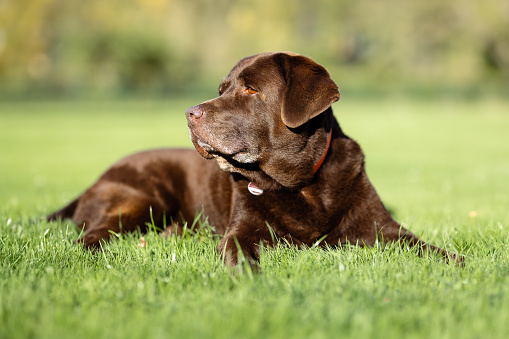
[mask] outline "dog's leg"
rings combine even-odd
[[[224,263],[230,266],[236,266],[239,262],[242,256],[252,267],[258,264],[260,256],[260,252],[262,244],[267,244],[271,243],[260,235],[256,237],[249,237],[243,236],[239,230],[231,231],[225,235],[225,236],[218,245],[217,250],[222,257],[223,257]]]
[[[99,247],[101,240],[107,240],[115,233],[128,232],[136,230],[138,228],[143,232],[147,230],[148,226],[154,221],[155,226],[160,227],[166,226],[162,225],[165,213],[169,214],[173,213],[177,206],[168,207],[167,205],[163,205],[159,200],[129,186],[116,183],[102,183],[100,187],[96,187],[88,191],[80,198],[74,214],[71,219],[84,229],[85,233],[84,237],[80,240],[85,246],[90,248]]]
[[[100,246],[100,242],[110,239],[114,233],[132,232],[138,229],[142,232],[146,231],[153,220],[156,227],[162,227],[162,216],[164,212],[162,208],[150,200],[135,201],[135,208],[128,210],[133,207],[132,203],[121,204],[112,208],[106,213],[97,218],[89,218],[89,224],[86,220],[82,223],[78,223],[84,226],[85,234],[80,240],[87,248],[96,248]],[[77,219],[82,221],[84,219]]]

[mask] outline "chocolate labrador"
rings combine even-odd
[[[358,144],[344,134],[333,114],[331,105],[341,97],[338,88],[326,69],[307,57],[287,52],[258,54],[240,60],[220,84],[218,97],[189,108],[186,113],[190,136],[196,150],[162,149],[134,154],[119,161],[103,174],[96,183],[69,205],[49,216],[49,220],[69,218],[84,228],[83,244],[88,247],[97,247],[101,241],[110,238],[110,231],[132,231],[153,219],[160,226],[164,220],[173,220],[166,232],[181,231],[184,220],[193,220],[197,212],[203,210],[214,230],[224,236],[217,247],[227,264],[237,265],[239,248],[249,260],[258,261],[261,245],[272,246],[277,239],[285,239],[298,246],[311,246],[321,239],[321,244],[335,245],[348,243],[372,246],[377,242],[400,242],[418,247],[419,253],[434,252],[448,259],[457,259],[456,255],[424,242],[395,222],[381,201],[365,172],[363,152]]]

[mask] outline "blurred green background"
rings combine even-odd
[[[344,93],[363,97],[399,93],[407,95],[425,95],[475,97],[488,95],[509,96],[509,0],[466,1],[462,0],[430,0],[426,1],[378,0],[343,1],[331,0],[269,0],[247,1],[219,0],[0,0],[0,98],[9,99],[143,96],[168,97],[191,93],[213,93],[221,79],[239,58],[264,51],[289,50],[311,56],[328,68]]]
[[[433,201],[450,174],[458,178],[458,188],[470,181],[474,191],[491,192],[483,203],[494,208],[505,206],[496,198],[508,191],[502,186],[491,181],[503,182],[508,177],[507,142],[509,83],[509,0],[462,1],[457,0],[439,1],[368,0],[350,1],[259,0],[255,2],[215,0],[0,0],[0,201],[9,212],[36,209],[40,215],[66,202],[85,188],[116,159],[135,151],[157,147],[191,147],[184,114],[186,108],[215,96],[219,82],[240,58],[264,51],[289,50],[310,56],[328,68],[341,90],[342,99],[334,105],[335,112],[346,133],[359,141],[368,156],[368,171],[382,195],[404,211],[400,196],[416,196],[415,191],[430,192],[425,207],[435,203],[438,209],[445,205],[442,200]],[[433,185],[408,186],[408,191],[399,191],[394,187],[410,168],[442,178]],[[408,198],[408,213],[416,213],[416,202]],[[429,168],[439,161],[441,170]]]

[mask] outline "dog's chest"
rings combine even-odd
[[[267,224],[275,231],[278,236],[282,237],[290,235],[292,239],[302,243],[311,244],[316,240],[323,236],[325,225],[329,223],[327,219],[328,214],[324,207],[322,200],[313,189],[310,189],[297,192],[265,192],[255,195],[251,193],[245,195],[246,211],[252,211],[252,214],[246,213],[243,217],[252,220],[257,220],[257,223]]]

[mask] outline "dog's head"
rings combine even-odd
[[[191,139],[199,154],[208,159],[215,158],[223,170],[241,174],[258,185],[261,189],[273,189],[283,187],[294,188],[309,180],[313,174],[313,166],[324,151],[327,136],[323,119],[319,119],[340,96],[337,85],[333,82],[326,69],[309,58],[293,53],[264,53],[241,59],[220,85],[218,97],[188,109],[186,113]]]

